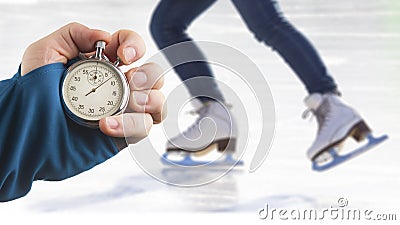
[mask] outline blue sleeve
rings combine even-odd
[[[62,107],[59,93],[61,79],[66,67],[61,63],[55,63],[37,69],[24,76],[20,77],[20,71],[11,79],[0,82],[0,201],[9,201],[24,196],[30,191],[33,181],[38,180],[61,180],[71,177],[89,169],[115,155],[122,148],[121,141],[104,135],[99,129],[92,129],[78,125],[69,119],[65,114]]]

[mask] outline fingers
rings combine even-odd
[[[131,141],[135,142],[147,136],[152,124],[156,124],[162,122],[166,115],[166,107],[164,107],[165,97],[159,89],[162,87],[164,82],[161,69],[156,63],[149,63],[137,68],[130,69],[126,74],[131,91],[128,106],[124,114],[117,116],[104,118],[99,122],[100,130],[107,135],[114,137],[125,137],[127,141]]]
[[[101,119],[99,123],[100,130],[105,134],[112,137],[133,137],[141,139],[147,136],[153,124],[153,120],[150,114],[144,113],[127,113],[120,115]]]
[[[95,51],[95,42],[101,40],[105,41],[107,45],[105,52],[111,61],[115,61],[118,55],[123,64],[128,65],[141,58],[145,52],[145,45],[143,39],[135,32],[127,30],[121,30],[111,35],[107,32],[99,30],[91,29],[79,23],[70,23],[47,36],[32,44],[28,47],[24,54],[21,67],[21,75],[24,75],[35,69],[48,64],[59,62],[66,64],[69,60],[78,56],[80,52],[85,53]]]
[[[59,62],[66,64],[68,60],[72,59],[78,56],[80,52],[88,52],[94,50],[94,43],[98,40],[103,40],[107,42],[111,42],[111,35],[108,33],[103,31],[90,29],[82,24],[76,23],[71,23],[30,45],[26,50],[23,57],[21,67],[21,74],[22,76],[39,67],[49,64]]]
[[[118,56],[124,65],[128,65],[134,62],[142,57],[145,53],[146,47],[145,49],[145,44],[143,40],[140,35],[133,31],[127,30],[120,30],[115,33],[112,36],[111,42],[107,46],[105,51],[106,55],[110,58],[111,61],[115,61]]]
[[[134,91],[131,93],[130,100],[128,104],[128,111],[134,112],[149,113],[152,117],[155,124],[160,123],[166,116],[166,107],[164,107],[165,100],[164,96],[160,90],[146,90],[144,91]]]
[[[78,56],[80,52],[89,52],[95,50],[95,45],[96,41],[102,40],[107,43],[111,41],[111,35],[107,32],[99,30],[91,29],[81,24],[77,23],[70,23],[57,31],[49,35],[47,38],[56,42],[57,50],[68,59],[72,59]]]
[[[147,63],[138,68],[134,68],[130,70],[126,73],[127,81],[128,79],[130,89],[133,90],[142,90],[155,89],[159,89],[163,86],[164,82],[164,79],[163,72],[160,66],[154,63]]]
[[[135,112],[150,113],[153,119],[154,123],[160,123],[166,116],[166,107],[164,107],[165,98],[159,89],[163,87],[164,81],[162,70],[157,64],[153,63],[147,63],[140,67],[129,70],[126,74],[131,92],[130,100],[129,101],[127,111],[130,112]]]

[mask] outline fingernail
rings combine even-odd
[[[135,92],[134,96],[135,98],[136,103],[140,105],[146,105],[148,100],[148,95],[144,93],[140,92]]]
[[[133,61],[136,56],[136,52],[134,48],[132,47],[129,47],[125,48],[123,52],[124,54],[124,56],[127,62],[128,61],[129,63],[133,62]]]
[[[135,87],[141,87],[145,85],[147,81],[147,75],[145,73],[141,72],[135,72],[132,79]]]
[[[110,127],[108,128],[115,129],[119,126],[117,125],[119,125],[117,120],[115,118],[109,117],[107,118],[106,119],[107,125]]]

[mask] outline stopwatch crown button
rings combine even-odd
[[[97,45],[94,47],[99,48],[105,49],[106,43],[105,41],[97,41],[96,44]]]

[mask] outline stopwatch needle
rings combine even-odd
[[[87,96],[92,93],[96,91],[96,88],[92,88],[94,89],[90,89],[92,90],[85,95],[86,96]]]
[[[105,81],[96,87],[92,89],[90,89],[92,90],[85,95],[86,96],[87,96],[92,93],[94,92],[101,86],[107,82],[111,79],[113,78],[111,77],[109,78]]]

